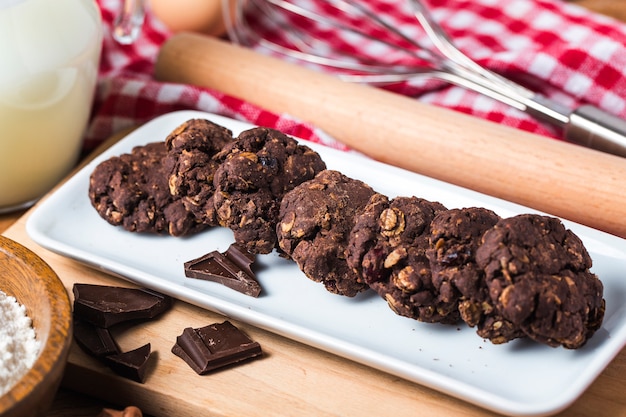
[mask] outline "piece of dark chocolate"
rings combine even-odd
[[[197,329],[185,328],[172,348],[172,352],[181,358],[197,373],[202,375],[219,368],[263,355],[259,343],[252,340],[244,333],[227,320],[220,324],[213,324]]]
[[[139,348],[126,352],[122,352],[109,330],[75,318],[73,326],[73,334],[77,343],[86,353],[99,359],[120,376],[139,382],[143,382],[145,378],[145,372],[146,364],[150,355],[150,343]]]
[[[251,269],[251,265],[255,259],[255,255],[251,253],[240,244],[234,243],[224,252],[213,251],[199,258],[184,263],[185,273],[186,277],[205,280],[219,283],[249,296],[256,297],[260,294],[261,288]]]
[[[130,351],[107,356],[104,359],[108,366],[117,374],[128,379],[143,383],[145,380],[147,365],[151,352],[151,347],[150,342],[138,348]]]
[[[86,284],[74,284],[73,290],[74,296],[74,314],[82,320],[103,328],[108,328],[116,324],[126,321],[151,319],[169,309],[172,303],[171,297],[145,288],[131,288]]]
[[[95,326],[92,324],[75,319],[73,323],[73,332],[74,338],[79,346],[88,354],[95,357],[100,358],[107,356],[121,353],[121,350],[113,338],[108,329]]]

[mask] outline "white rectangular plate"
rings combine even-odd
[[[582,238],[594,261],[593,270],[604,283],[607,309],[604,324],[584,348],[575,351],[549,347],[522,340],[496,346],[480,338],[469,327],[421,323],[395,315],[378,296],[366,293],[352,299],[328,293],[321,285],[306,278],[294,263],[272,254],[258,256],[254,266],[263,291],[258,298],[249,297],[215,283],[189,279],[184,276],[183,263],[214,250],[225,251],[234,240],[228,229],[216,228],[189,238],[139,235],[109,225],[93,210],[88,197],[89,176],[97,164],[110,157],[129,152],[134,146],[164,139],[171,130],[189,118],[206,118],[231,129],[235,135],[252,125],[215,115],[192,111],[181,111],[159,117],[133,132],[90,163],[41,204],[27,221],[27,230],[32,239],[43,247],[196,305],[257,326],[430,387],[498,412],[513,415],[546,415],[562,410],[573,402],[593,381],[626,344],[626,241],[577,224],[563,222]],[[505,217],[533,210],[377,162],[361,156],[306,143],[320,153],[329,168],[366,182],[376,190],[391,197],[413,195],[442,203],[448,207],[486,207]]]

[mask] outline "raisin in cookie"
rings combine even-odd
[[[186,209],[181,201],[170,194],[163,162],[167,152],[164,142],[156,142],[141,146],[137,146],[129,153],[116,156],[102,162],[95,168],[90,177],[89,192],[90,201],[100,216],[112,224],[133,232],[166,233],[176,236],[188,235],[202,230],[207,226],[198,222]]]
[[[347,257],[348,264],[358,275],[360,280],[367,284],[386,300],[391,309],[397,314],[425,322],[455,323],[460,320],[455,299],[439,293],[438,289],[433,286],[431,271],[426,252],[429,246],[430,224],[436,214],[447,210],[442,204],[415,197],[398,197],[391,199],[377,192],[370,200],[362,212],[356,217],[354,226],[350,235]]]
[[[293,138],[273,129],[265,128],[253,128],[241,133],[234,142],[226,146],[217,156],[221,163],[215,174],[215,188],[214,205],[219,225],[232,229],[236,241],[244,246],[252,253],[268,253],[277,247],[276,227],[281,199],[284,194],[303,182],[311,179],[326,167],[319,154],[308,147],[300,144]]]
[[[476,264],[484,269],[486,282],[492,302],[502,316],[517,326],[531,339],[552,346],[560,346],[573,349],[583,346],[600,326],[604,315],[605,304],[602,283],[589,269],[592,263],[591,258],[578,237],[564,226],[558,219],[541,215],[525,214],[501,220],[483,235],[483,241],[476,253]]]
[[[203,223],[213,226],[217,225],[213,201],[214,189],[214,176],[220,162],[214,156],[228,144],[234,141],[231,131],[208,120],[202,119],[190,119],[179,126],[170,133],[165,141],[168,152],[164,162],[166,171],[169,190],[173,197],[179,198],[186,209],[194,215],[199,223]]]
[[[374,192],[372,188],[361,181],[346,176],[337,171],[327,170],[321,172],[313,179],[298,186],[284,196],[280,208],[279,222],[276,229],[280,248],[295,261],[308,278],[314,281],[323,283],[326,289],[332,293],[353,297],[368,287],[348,265],[346,261],[346,251],[349,235],[354,223],[355,216],[367,203]]]

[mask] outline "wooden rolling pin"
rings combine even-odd
[[[449,110],[421,103],[413,99],[372,87],[343,82],[330,75],[320,73],[204,35],[181,33],[172,37],[163,45],[156,63],[156,76],[159,80],[207,87],[247,101],[276,113],[286,113],[319,127],[338,140],[375,159],[431,177],[514,202],[626,238],[626,159],[507,127]]]

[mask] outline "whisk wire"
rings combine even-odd
[[[254,46],[296,61],[333,69],[337,76],[346,81],[379,85],[427,79],[433,79],[456,85],[494,99],[565,130],[572,121],[571,110],[479,65],[457,47],[423,4],[418,0],[409,0],[404,4],[410,11],[408,16],[416,19],[416,27],[421,28],[426,36],[421,38],[399,29],[374,10],[367,0],[329,0],[317,4],[322,11],[332,7],[337,13],[324,13],[314,11],[315,2],[307,3],[311,8],[303,7],[300,0],[223,0],[227,4],[231,1],[236,1],[235,16],[228,16],[230,7],[224,7],[229,35],[233,41],[243,45]],[[345,38],[361,38],[385,48],[391,54],[403,54],[413,63],[382,63],[372,56],[361,54],[348,55],[344,51],[328,48],[326,41],[314,39],[311,28],[332,28],[327,32],[340,31],[351,36]],[[255,31],[245,12],[246,7],[254,7],[273,25],[277,25],[281,36],[280,42],[270,39]],[[383,31],[389,36],[381,38],[355,25],[355,21]],[[623,123],[606,115],[598,124],[604,123],[621,131]],[[299,28],[285,15],[292,15],[299,23],[303,19],[308,22],[306,26]],[[432,47],[424,47],[424,40],[428,40]],[[336,40],[344,43],[344,38]],[[415,63],[415,59],[425,65]],[[388,38],[395,37],[395,41]]]
[[[433,47],[428,49],[422,43],[406,34],[367,7],[362,2],[345,0],[330,0],[329,5],[344,13],[364,19],[402,40],[410,47],[385,39],[381,39],[359,29],[332,15],[324,15],[303,7],[287,0],[247,0],[248,5],[254,7],[279,29],[284,29],[285,21],[278,18],[277,9],[306,19],[317,24],[334,28],[402,52],[430,65],[421,67],[401,65],[392,66],[369,62],[343,55],[338,58],[320,54],[320,49],[306,33],[292,26],[280,31],[291,45],[285,46],[262,37],[256,41],[260,47],[289,58],[315,65],[343,70],[338,76],[345,81],[381,85],[414,80],[418,78],[429,78],[460,86],[492,98],[521,111],[527,111],[532,108],[540,116],[565,122],[559,113],[554,116],[545,116],[551,111],[533,102],[534,93],[482,67],[457,48],[423,5],[417,0],[410,0],[413,13]],[[247,43],[241,36],[250,29],[242,12],[240,8],[231,35],[241,43]],[[256,34],[252,32],[246,36],[254,39]]]
[[[363,73],[381,74],[388,72],[388,68],[378,65],[372,65],[343,56],[339,59],[323,56],[319,52],[323,45],[318,47],[319,42],[303,34],[301,30],[292,27],[289,31],[284,31],[283,35],[291,45],[287,46],[282,45],[265,38],[258,38],[258,45],[273,52],[303,61],[322,66]],[[329,18],[312,12],[285,1],[275,0],[250,0],[249,4],[256,7],[258,11],[264,14],[275,28],[279,30],[284,22],[275,19],[276,15],[270,7],[272,5],[327,25],[341,25],[341,28],[352,33],[359,34],[355,29]],[[233,35],[239,38],[244,37],[249,28],[239,20],[244,18],[238,15],[238,25],[240,30]],[[397,66],[395,71],[399,73],[407,73],[413,71],[411,67]],[[253,32],[250,36],[254,36]]]
[[[354,15],[360,15],[379,25],[390,33],[394,34],[413,46],[413,48],[409,48],[393,42],[378,38],[366,32],[356,29],[350,25],[333,16],[325,16],[289,2],[285,0],[250,0],[250,2],[263,9],[268,17],[272,16],[271,10],[266,5],[271,4],[278,8],[309,19],[314,22],[320,23],[330,27],[334,27],[345,31],[357,36],[365,38],[373,42],[383,44],[391,48],[402,51],[421,60],[429,62],[435,62],[438,58],[431,50],[422,48],[421,45],[410,38],[390,24],[381,16],[377,16],[370,10],[358,2],[351,2],[344,0],[333,0],[328,2],[334,7],[345,12],[350,12]],[[404,71],[399,68],[393,69],[378,66],[381,68],[375,72]],[[319,51],[309,50],[308,53],[315,54],[319,54]],[[366,65],[370,70],[374,65]]]

